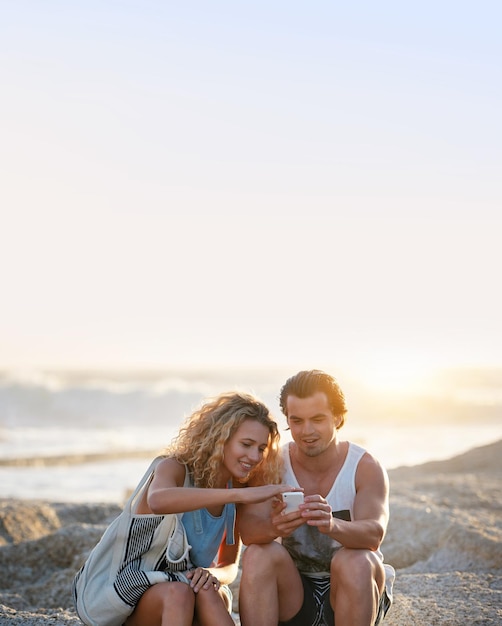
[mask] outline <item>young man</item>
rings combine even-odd
[[[243,553],[240,589],[240,614],[242,626],[334,626],[372,626],[379,623],[391,604],[394,569],[385,563],[379,549],[386,531],[389,515],[389,487],[387,473],[374,457],[356,444],[338,439],[338,431],[343,425],[347,409],[342,391],[333,377],[319,370],[300,372],[286,381],[280,393],[281,408],[287,419],[293,441],[283,446],[283,481],[304,491],[304,502],[297,511],[284,514],[286,504],[279,500],[246,506],[240,513],[241,536],[247,547]]]

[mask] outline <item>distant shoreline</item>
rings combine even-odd
[[[38,456],[8,457],[0,458],[0,467],[47,467],[77,465],[81,464],[120,461],[131,459],[144,459],[153,458],[163,453],[164,448],[126,449],[119,449],[96,452],[75,452],[60,454],[36,455]],[[402,464],[386,469],[390,472],[399,470],[444,463],[451,459],[469,454],[471,450],[498,444],[502,438],[495,438],[494,440],[485,444],[473,446],[462,453],[453,454],[447,458],[435,459],[409,464]],[[367,450],[372,453],[371,447]],[[363,441],[362,446],[366,447]]]
[[[131,459],[152,458],[162,453],[158,450],[120,450],[95,453],[77,453],[57,455],[50,455],[31,457],[26,457],[8,458],[0,459],[0,467],[43,467],[73,465],[98,462]]]

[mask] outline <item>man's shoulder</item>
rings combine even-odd
[[[357,465],[358,469],[367,469],[373,471],[381,472],[385,474],[386,470],[378,458],[365,448],[353,442],[349,441],[348,446],[347,458],[349,458]]]
[[[355,442],[347,439],[346,443],[348,444],[349,448],[360,453],[363,453],[368,452],[366,448]]]
[[[378,459],[366,448],[356,443],[351,441],[347,441],[348,445],[348,454],[355,456],[362,460],[363,459],[366,461],[374,462],[378,463]]]
[[[388,474],[383,464],[370,452],[362,447],[358,446],[359,450],[357,451],[360,456],[357,462],[357,477],[359,478],[363,476],[375,478],[383,478],[384,480],[388,480]]]

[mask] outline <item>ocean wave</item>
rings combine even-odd
[[[0,427],[37,425],[41,423],[58,424],[77,424],[81,427],[117,424],[117,426],[137,422],[156,424],[167,420],[178,423],[200,405],[204,398],[229,390],[240,390],[254,393],[277,411],[277,391],[282,379],[270,372],[212,370],[188,371],[146,372],[127,371],[121,372],[48,372],[35,370],[31,371],[0,373]]]
[[[166,423],[176,427],[207,397],[227,390],[240,390],[254,393],[265,402],[279,422],[283,421],[278,402],[279,389],[286,377],[285,371],[264,369],[258,370],[189,370],[185,371],[61,372],[46,371],[0,372],[0,442],[3,437],[2,429],[34,426],[38,427],[55,426],[67,429],[77,426],[82,429],[114,428],[119,429],[137,424],[158,427]],[[348,420],[356,423],[367,424],[377,421],[382,425],[416,423],[471,423],[474,417],[478,423],[485,421],[495,423],[502,417],[502,372],[497,376],[490,369],[485,375],[471,376],[471,385],[467,385],[465,374],[440,380],[441,384],[415,395],[377,392],[351,380],[344,388],[349,412]]]

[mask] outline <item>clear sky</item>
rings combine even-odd
[[[356,2],[215,2],[0,0],[1,139],[0,144],[0,367],[138,367],[293,364],[308,367],[335,364],[401,372],[434,365],[501,365],[502,162],[502,3],[495,1]]]

